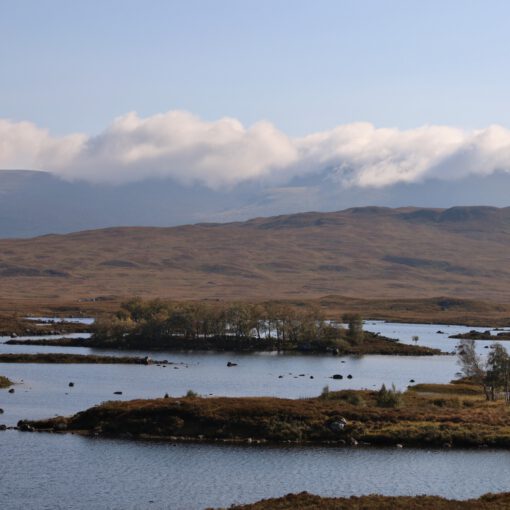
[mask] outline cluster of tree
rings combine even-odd
[[[347,331],[340,322],[335,324],[325,320],[320,310],[314,306],[300,309],[277,303],[259,304],[238,303],[222,306],[217,303],[180,303],[158,300],[143,301],[137,297],[122,304],[120,309],[113,318],[98,320],[94,326],[93,341],[138,344],[142,341],[156,345],[170,345],[181,348],[196,348],[202,346],[209,349],[212,343],[219,348],[288,350],[286,349],[316,350],[335,349],[339,342],[348,342],[352,345],[360,344],[364,337],[361,317],[354,315],[345,317],[348,323]]]
[[[458,358],[461,369],[461,374],[466,377],[482,386],[487,400],[496,400],[501,397],[505,399],[506,402],[510,402],[510,357],[506,349],[500,343],[494,343],[491,347],[488,356],[484,358],[476,352],[476,342],[472,339],[463,339],[457,347]]]

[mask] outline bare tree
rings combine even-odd
[[[477,353],[475,340],[469,339],[462,339],[457,347],[458,363],[461,368],[461,374],[465,377],[482,386],[487,400],[491,400],[491,395],[486,384],[486,369],[485,364],[482,359]]]

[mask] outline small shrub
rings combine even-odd
[[[185,397],[192,398],[199,397],[199,394],[194,391],[190,389],[189,389],[185,395]]]
[[[351,392],[353,393],[348,393],[345,400],[352,405],[357,406],[365,405],[364,404],[365,402],[363,398],[357,393]]]
[[[327,385],[325,386],[324,386],[321,393],[320,398],[324,399],[328,399],[330,395],[330,390],[328,385]]]
[[[389,408],[394,407],[398,407],[401,401],[401,392],[397,390],[393,383],[391,389],[386,388],[385,384],[382,384],[381,388],[376,394],[376,404],[380,407],[387,407]]]

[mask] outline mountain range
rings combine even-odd
[[[246,182],[233,188],[213,189],[199,184],[185,185],[170,179],[149,179],[123,184],[101,184],[78,180],[68,181],[46,172],[37,171],[0,171],[0,237],[30,237],[54,233],[68,233],[83,230],[121,226],[173,226],[203,222],[224,222],[241,221],[256,217],[314,211],[326,212],[370,205],[389,207],[416,206],[443,208],[459,205],[492,205],[501,207],[508,205],[507,191],[510,187],[510,174],[501,172],[484,177],[474,176],[456,180],[429,179],[422,182],[410,183],[378,188],[364,187],[343,187],[336,179],[334,169],[325,169],[307,177],[296,178],[281,184],[260,181]]]

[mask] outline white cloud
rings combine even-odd
[[[500,126],[491,126],[482,130],[468,131],[446,126],[428,126],[407,130],[377,128],[367,122],[341,125],[333,129],[294,139],[275,128],[271,123],[263,121],[246,128],[237,119],[225,118],[212,122],[206,122],[187,112],[172,111],[143,119],[133,112],[118,118],[99,135],[72,134],[64,137],[53,137],[46,131],[29,122],[14,122],[0,119],[0,168],[7,169],[21,168],[46,170],[67,179],[80,179],[96,182],[120,183],[139,180],[149,177],[171,177],[182,183],[200,183],[213,188],[229,187],[248,180],[263,180],[274,184],[288,182],[292,177],[331,169],[331,177],[345,186],[382,187],[402,182],[417,182],[428,178],[455,179],[473,174],[487,175],[499,170],[510,171],[510,131]]]

